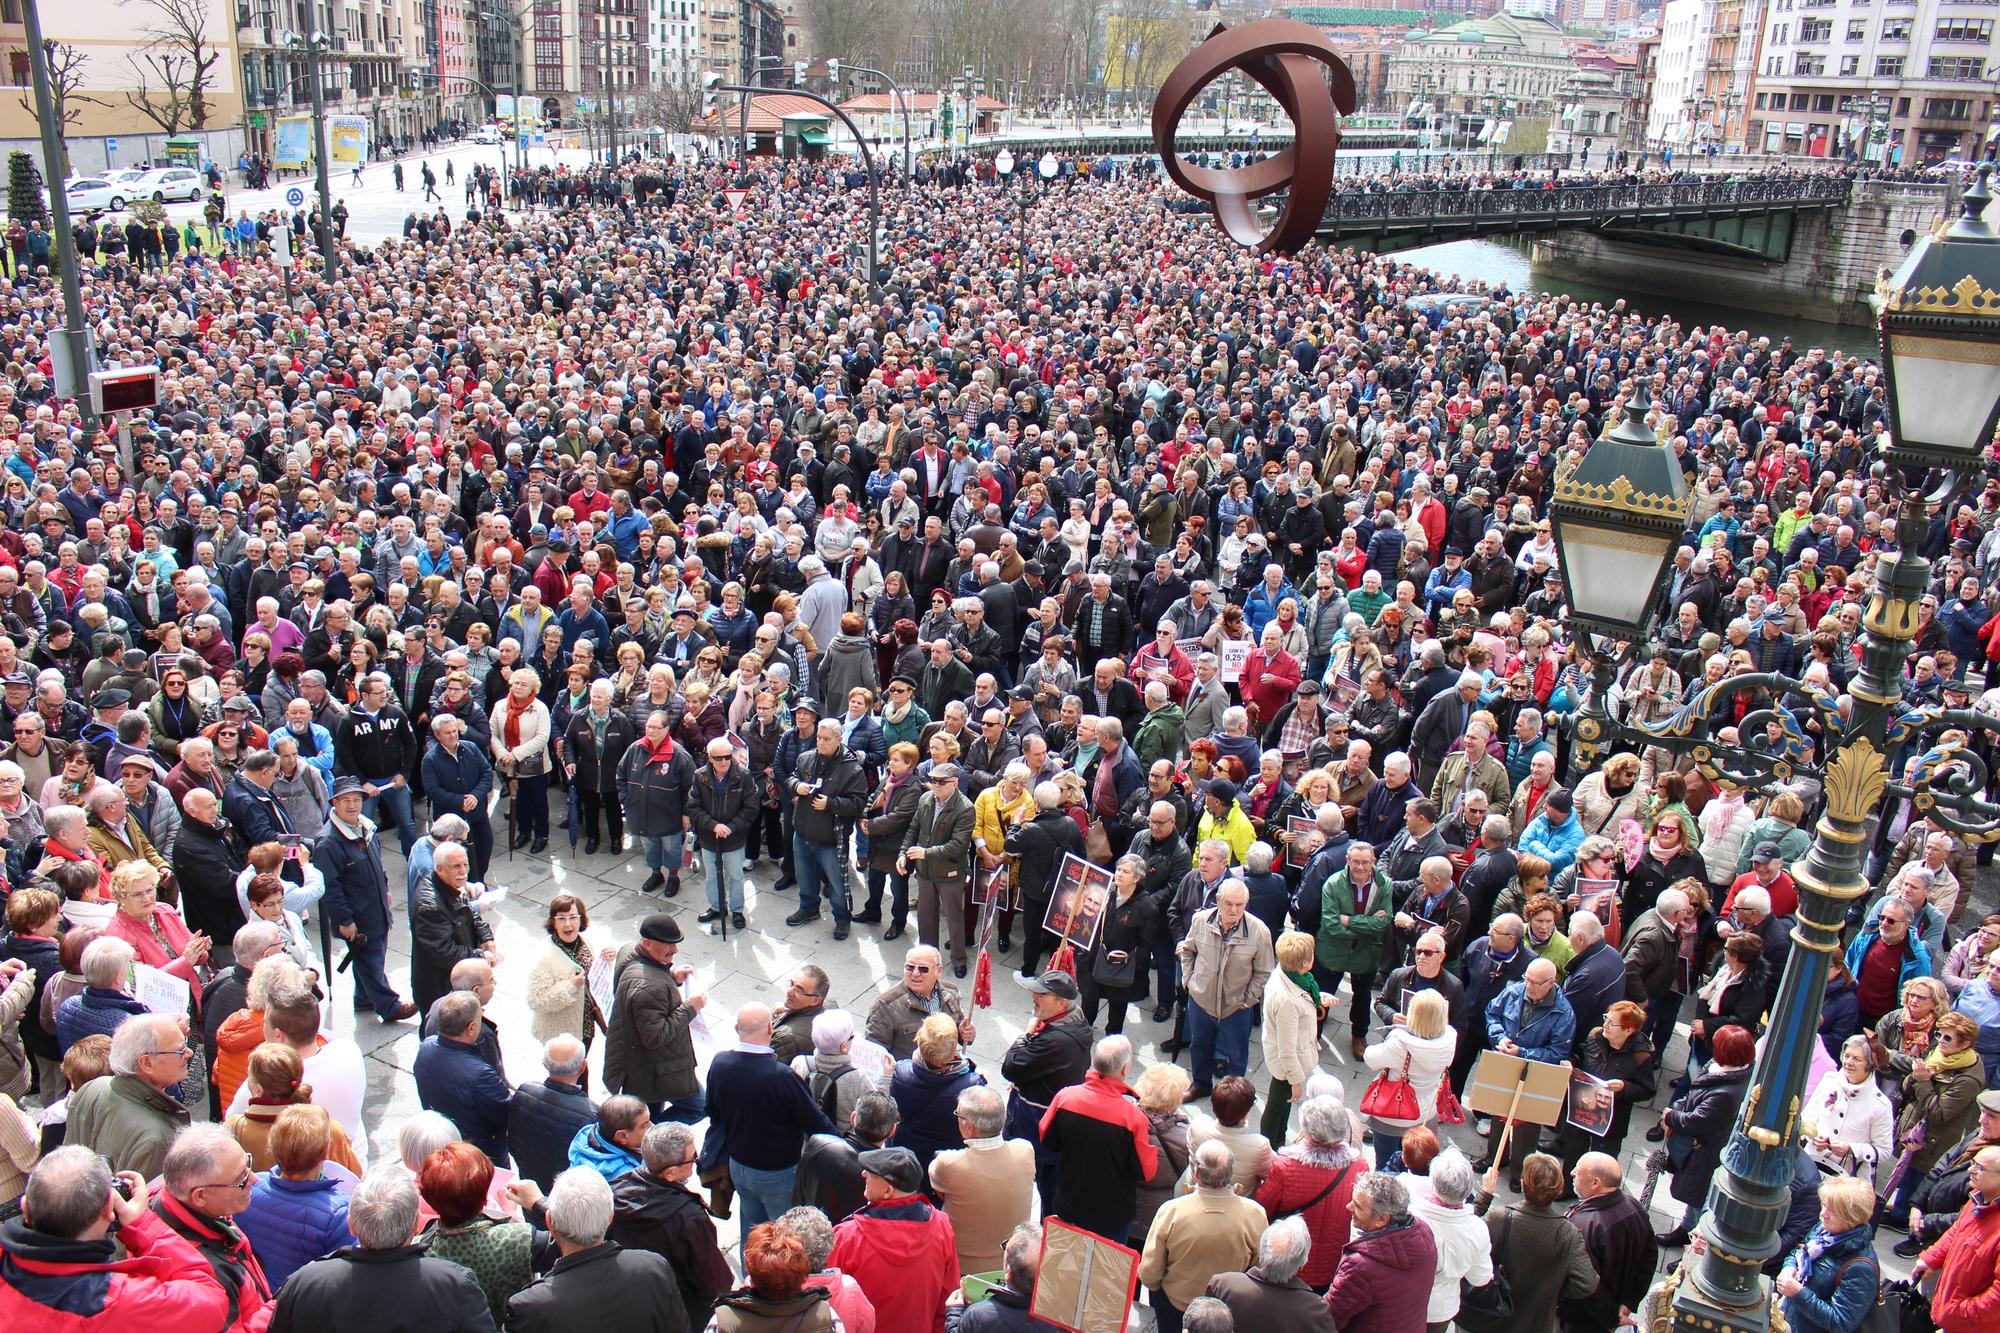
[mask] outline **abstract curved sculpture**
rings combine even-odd
[[[1357,98],[1352,72],[1319,29],[1292,19],[1263,19],[1232,29],[1219,25],[1164,80],[1152,111],[1152,135],[1169,177],[1187,193],[1212,204],[1219,227],[1237,244],[1261,252],[1295,253],[1313,238],[1331,196],[1334,157],[1340,137],[1340,117],[1356,110]],[[1189,162],[1174,152],[1174,135],[1183,116],[1207,84],[1235,69],[1264,87],[1289,116],[1295,130],[1293,144],[1241,168],[1208,168]],[[1257,217],[1251,201],[1290,190],[1275,223],[1267,232]]]

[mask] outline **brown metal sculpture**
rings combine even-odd
[[[1334,157],[1340,137],[1340,117],[1357,109],[1356,89],[1350,69],[1319,29],[1293,19],[1264,19],[1230,29],[1220,25],[1169,74],[1153,106],[1151,131],[1168,175],[1186,192],[1213,205],[1218,226],[1238,244],[1262,252],[1294,253],[1312,239],[1331,195]],[[1174,152],[1174,136],[1182,118],[1205,86],[1234,69],[1265,88],[1289,116],[1295,131],[1292,145],[1241,168],[1208,168],[1191,163]],[[1257,216],[1251,201],[1289,190],[1275,223],[1267,230]]]

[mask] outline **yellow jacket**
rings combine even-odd
[[[1197,825],[1197,851],[1200,842],[1213,838],[1223,841],[1230,847],[1232,864],[1240,865],[1246,863],[1248,850],[1256,840],[1255,830],[1238,802],[1232,802],[1229,811],[1220,822],[1205,809]]]
[[[974,803],[975,820],[974,849],[996,858],[1004,853],[1005,832],[1024,808],[1032,818],[1034,810],[1034,801],[1030,790],[1024,785],[1021,795],[1011,802],[1002,798],[1001,785],[997,783],[978,795]]]

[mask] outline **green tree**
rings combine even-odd
[[[36,221],[47,222],[47,208],[43,195],[44,182],[38,165],[28,153],[16,150],[9,156],[8,211],[11,218],[25,224]]]

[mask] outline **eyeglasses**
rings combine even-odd
[[[1444,950],[1436,948],[1419,948],[1414,951],[1416,957],[1431,957],[1442,956]]]
[[[236,1180],[227,1182],[212,1182],[192,1187],[198,1189],[242,1189],[250,1186],[254,1178],[254,1168],[246,1159],[246,1164],[241,1174]]]
[[[166,1050],[158,1050],[147,1053],[153,1057],[169,1059],[178,1058],[184,1060],[190,1060],[193,1053],[191,1048],[188,1044],[184,1043],[177,1048]]]
[[[931,966],[922,964],[906,963],[903,968],[906,973],[914,975],[925,975],[934,970]]]

